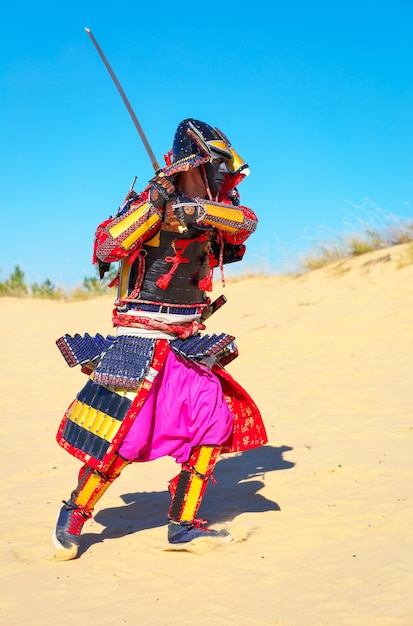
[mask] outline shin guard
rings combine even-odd
[[[71,502],[78,507],[85,513],[89,515],[93,512],[94,507],[112,483],[120,474],[123,469],[130,462],[116,455],[105,473],[93,469],[87,466],[83,466],[79,473],[79,480],[78,485],[71,495]]]
[[[219,455],[221,448],[217,446],[194,446],[190,459],[186,463],[182,464],[182,469],[179,475],[174,478],[170,484],[169,489],[171,496],[171,504],[168,513],[169,520],[176,523],[190,523],[194,521],[200,506],[206,488],[209,480],[213,480],[213,471]]]
[[[59,514],[53,537],[55,545],[58,551],[53,558],[58,561],[66,561],[76,558],[80,544],[80,536],[84,523],[92,517],[93,508],[111,484],[120,474],[122,470],[129,462],[116,455],[105,474],[101,473],[86,465],[82,467],[79,473],[78,485],[71,495],[70,499],[64,502]]]

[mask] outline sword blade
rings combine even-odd
[[[111,67],[93,34],[89,28],[85,28],[85,30],[92,42],[106,67],[121,96],[124,103],[140,136],[151,161],[153,167],[156,172],[160,167],[142,128],[131,106],[127,97]]]

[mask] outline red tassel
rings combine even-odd
[[[156,281],[156,285],[161,289],[165,290],[169,285],[172,275],[170,271],[168,274],[163,275]]]
[[[212,291],[213,287],[213,279],[214,269],[218,264],[217,260],[215,259],[214,255],[210,254],[208,255],[209,261],[209,270],[207,275],[199,281],[199,288],[204,291]]]
[[[209,272],[208,275],[199,281],[199,288],[203,291],[208,291],[208,292],[212,291],[212,279],[211,272]]]

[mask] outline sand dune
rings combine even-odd
[[[213,549],[200,545],[191,552],[169,551],[166,539],[167,484],[178,468],[170,458],[128,468],[97,505],[95,518],[85,526],[80,559],[64,563],[52,562],[51,533],[60,504],[75,485],[79,463],[55,443],[55,432],[66,408],[85,380],[79,370],[68,368],[53,342],[65,332],[111,333],[112,297],[80,302],[54,302],[0,298],[1,350],[2,462],[0,536],[0,623],[68,626],[83,620],[102,626],[118,624],[226,626],[319,626],[411,626],[413,622],[413,517],[412,494],[413,420],[412,355],[413,265],[402,266],[407,246],[397,246],[325,268],[301,277],[256,277],[227,280],[227,304],[209,321],[208,330],[235,334],[241,355],[228,369],[249,391],[261,409],[269,436],[268,446],[242,454],[223,456],[216,468],[217,485],[209,487],[200,513],[212,523],[231,529],[237,541]],[[215,296],[222,292],[220,283],[215,284]]]

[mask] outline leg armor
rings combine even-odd
[[[72,492],[69,500],[65,501],[58,518],[54,536],[54,542],[58,550],[54,560],[70,560],[76,557],[80,543],[80,533],[85,522],[92,517],[94,507],[114,480],[119,476],[123,468],[131,462],[116,455],[105,473],[97,471],[86,465],[80,469],[77,488]]]
[[[179,475],[171,481],[169,489],[171,494],[171,504],[168,514],[170,521],[190,523],[195,519],[208,483],[209,478],[213,480],[213,471],[220,452],[220,447],[208,446],[199,446],[193,448],[191,456],[187,463],[182,464],[182,469]]]
[[[168,539],[171,544],[177,545],[189,542],[199,537],[209,538],[227,541],[233,539],[226,530],[217,531],[200,526],[206,522],[195,519],[209,480],[213,480],[213,471],[221,450],[220,446],[198,446],[193,448],[191,456],[187,463],[183,463],[181,473],[171,481],[169,488],[171,496],[171,503],[168,513],[170,524],[168,528]]]

